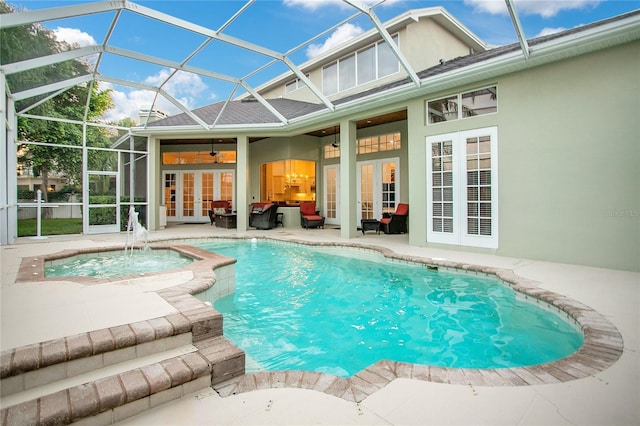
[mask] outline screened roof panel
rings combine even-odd
[[[460,23],[491,38],[497,31],[510,41],[531,38],[543,30],[542,24],[562,28],[543,15],[546,11],[536,9],[536,2],[507,1],[490,3],[514,4],[525,10],[522,28],[514,25],[515,11],[488,12],[489,8],[477,1],[445,2],[428,0],[372,2],[273,0],[223,1],[142,1],[136,4],[125,0],[79,3],[73,0],[54,0],[46,1],[18,0],[17,12],[0,20],[3,43],[11,36],[26,37],[10,45],[23,46],[2,54],[0,61],[10,92],[20,107],[76,85],[85,85],[94,77],[101,81],[100,88],[111,88],[118,113],[138,118],[131,105],[139,108],[150,104],[171,114],[188,111],[189,120],[202,124],[191,109],[248,92],[255,95],[255,88],[306,62],[315,54],[376,27],[375,23],[395,18],[410,10],[445,6]],[[25,34],[41,25],[75,47],[70,51],[48,54],[45,46],[34,45]],[[635,9],[637,2],[604,2],[580,11],[584,22],[592,22]],[[556,2],[556,21],[578,7],[567,6],[568,2]],[[281,122],[283,118],[275,107],[259,99],[260,106]],[[332,104],[321,94],[321,88],[316,88],[317,105],[332,108]],[[79,61],[77,69],[68,65]],[[603,8],[598,17],[592,12]],[[349,23],[346,29],[338,25]]]
[[[113,46],[180,63],[207,38],[203,36],[176,26],[140,15],[127,10],[120,15],[115,28],[107,43],[108,46]]]
[[[240,47],[236,46],[217,40],[211,40],[195,57],[188,62],[189,65],[204,69],[208,69],[227,76],[235,77],[239,79],[271,61],[271,57],[252,51],[248,51]]]

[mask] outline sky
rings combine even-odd
[[[221,33],[288,55],[292,62],[299,65],[373,28],[372,21],[362,15],[309,43],[305,43],[355,14],[357,10],[339,0],[255,0]],[[188,108],[194,108],[240,95],[245,89],[236,89],[233,83],[180,71],[167,80],[175,69],[127,59],[116,55],[104,55],[98,66],[99,74],[153,86],[163,84],[163,89]],[[441,6],[488,45],[497,46],[517,42],[517,36],[503,0],[445,0],[437,1],[415,0],[387,0],[373,9],[379,19],[384,22],[409,10]],[[640,0],[514,0],[527,39],[560,31],[611,17],[640,8]],[[186,60],[205,41],[205,37],[129,12],[121,14],[106,44],[179,63]],[[203,47],[187,64],[194,67],[210,70],[228,77],[242,78],[253,88],[289,70],[281,61],[272,62],[271,58],[214,40]],[[218,30],[247,3],[239,0],[156,0],[133,2],[140,5],[213,30]],[[105,41],[115,12],[97,14],[61,20],[43,22],[59,39],[78,46],[101,44]],[[155,94],[150,91],[102,82],[100,89],[110,88],[116,106],[103,118],[113,122],[129,116],[136,120],[139,108],[151,106]],[[57,1],[8,0],[17,9],[33,10],[86,3],[78,1]],[[153,107],[171,114],[181,111],[164,97],[159,97]],[[366,5],[374,5],[373,1],[365,0]],[[90,62],[96,58],[86,58]]]

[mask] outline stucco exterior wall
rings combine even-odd
[[[409,25],[401,38],[401,44],[403,51],[411,65],[416,72],[429,68],[438,64],[440,59],[449,60],[462,56],[470,55],[470,47],[457,38],[444,28],[429,18],[421,18],[418,24]]]
[[[498,89],[498,113],[433,125],[425,125],[425,98],[409,104],[409,129],[412,146],[409,153],[409,164],[412,169],[410,182],[424,182],[425,176],[418,166],[426,161],[425,136],[491,126],[498,126],[499,200],[499,247],[495,252],[500,255],[529,258],[629,270],[640,270],[640,58],[640,41],[528,70],[434,96],[430,98],[497,83]],[[412,204],[411,244],[423,244],[426,239],[426,209],[420,214],[417,208],[426,205],[424,191],[413,186],[410,196]],[[425,228],[416,225],[417,219],[425,223]]]
[[[634,270],[640,269],[640,80],[640,42],[506,77],[500,81],[499,88],[500,233],[500,253],[565,262]]]

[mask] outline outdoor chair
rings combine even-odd
[[[216,200],[210,202],[210,210],[209,208],[208,213],[210,220],[212,226],[215,222],[216,215],[228,214],[232,212],[231,202],[224,200]]]
[[[317,228],[319,227],[324,228],[325,217],[319,215],[319,211],[316,210],[315,202],[301,202],[300,206],[301,226],[306,229],[311,228]]]
[[[252,203],[250,207],[249,226],[262,230],[271,229],[276,226],[276,221],[278,205],[271,203]]]
[[[409,205],[405,203],[399,203],[396,208],[395,213],[384,213],[382,219],[380,219],[380,226],[385,234],[392,234],[407,233],[407,219],[408,215]]]

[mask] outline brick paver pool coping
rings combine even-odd
[[[583,345],[573,354],[557,361],[527,367],[494,369],[443,368],[384,360],[378,362],[347,379],[325,374],[303,371],[261,372],[247,374],[213,386],[222,397],[254,390],[284,387],[310,389],[326,393],[351,401],[359,402],[397,378],[402,378],[472,386],[519,386],[560,383],[590,377],[606,369],[618,360],[622,354],[624,346],[621,334],[611,322],[592,308],[570,298],[539,287],[539,283],[519,276],[510,270],[399,254],[381,247],[352,243],[312,243],[307,241],[264,237],[266,239],[288,243],[327,247],[352,248],[377,251],[386,257],[402,262],[419,263],[431,268],[494,276],[519,293],[525,298],[565,315],[584,335]],[[173,298],[173,305],[181,309],[175,298],[204,291],[215,282],[211,270],[221,263],[219,258],[215,261],[194,262],[183,269],[191,269],[195,276],[189,283],[157,292],[166,299]],[[62,253],[37,258],[25,259],[18,275],[18,281],[51,280],[44,277],[44,261],[61,257]],[[211,258],[207,251],[188,246],[189,242],[200,242],[213,239],[209,237],[201,240],[193,239],[153,244],[155,248],[177,249],[197,258]],[[7,357],[3,351],[2,376],[9,375],[16,366],[6,363]],[[115,280],[98,280],[75,276],[71,281],[96,284]],[[66,250],[63,255],[105,251],[109,249],[101,248],[93,250]],[[244,237],[228,236],[224,239],[241,239]],[[25,348],[17,348],[10,351],[23,352]],[[55,341],[46,343],[55,348]],[[168,271],[153,274],[163,275]]]

